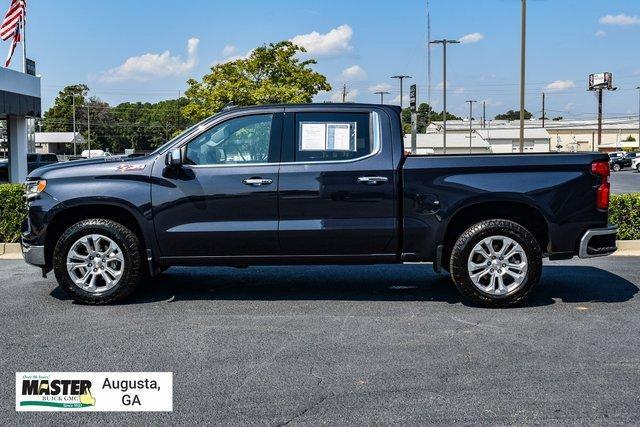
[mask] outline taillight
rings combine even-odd
[[[598,209],[603,210],[607,210],[609,207],[610,183],[609,181],[610,171],[610,166],[608,161],[596,161],[591,164],[591,172],[595,175],[599,176],[601,180],[600,184],[597,189],[597,193],[596,204]]]

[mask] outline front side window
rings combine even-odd
[[[296,128],[295,157],[295,162],[349,160],[366,156],[372,152],[372,145],[370,127],[370,115],[366,113],[297,113],[295,121]]]
[[[201,134],[187,144],[186,155],[186,163],[196,165],[219,165],[261,163],[268,163],[273,117],[272,113],[234,118],[219,124]]]

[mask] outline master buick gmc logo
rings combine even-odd
[[[92,385],[91,381],[83,379],[59,379],[44,378],[40,379],[22,379],[20,406],[41,406],[59,408],[84,408],[90,406],[94,406],[96,401],[91,394],[91,389]]]

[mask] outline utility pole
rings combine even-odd
[[[73,119],[73,141],[74,139],[73,148],[74,156],[76,156],[77,155],[76,150],[77,150],[76,145],[76,117],[75,98],[76,96],[75,91],[72,95],[72,99]]]
[[[636,88],[639,92],[639,96],[638,113],[638,140],[637,140],[640,144],[640,86],[636,87]]]
[[[88,129],[87,133],[88,153],[89,158],[91,158],[91,143],[90,136],[91,138],[90,131],[91,131],[90,124],[90,108],[91,107],[87,106],[87,123]]]
[[[546,120],[545,113],[545,94],[543,91],[542,96],[542,128],[546,127],[545,126],[545,118]]]
[[[427,10],[427,102],[429,107],[427,110],[427,115],[426,126],[430,125],[431,119],[432,106],[431,93],[431,36],[430,17],[430,13],[429,0],[427,0],[426,4]],[[425,130],[426,133],[426,127]]]
[[[486,101],[483,101],[483,110],[482,127],[485,128],[486,126]]]
[[[346,84],[343,84],[342,97],[342,103],[345,103],[348,91],[347,93],[347,88]]]
[[[524,131],[525,109],[525,59],[526,37],[526,0],[522,0],[521,45],[521,57],[520,88],[520,136],[519,141],[520,149],[520,153],[524,153]]]
[[[377,91],[379,92],[374,92],[374,94],[379,94],[381,98],[380,104],[384,104],[384,95],[389,94],[391,93],[387,91]]]
[[[474,103],[478,102],[475,100],[468,100],[465,102],[469,103],[469,112],[470,110],[469,117],[469,154],[472,154],[472,136],[473,132],[472,127],[473,115],[472,117],[473,111],[473,103]]]
[[[392,79],[398,79],[400,82],[400,103],[401,111],[403,108],[403,80],[406,78],[412,78],[411,76],[405,75],[394,75],[396,76],[391,76]]]
[[[446,87],[447,83],[446,66],[446,50],[447,44],[457,44],[461,42],[457,40],[442,39],[429,42],[435,44],[443,44],[443,154],[446,154],[446,125],[447,121],[446,98]]]

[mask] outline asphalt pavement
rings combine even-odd
[[[610,181],[613,194],[634,193],[640,192],[640,173],[629,168],[627,168],[619,172],[611,172]]]
[[[154,425],[163,424],[387,424],[461,423],[468,424],[636,424],[640,418],[640,300],[637,296],[640,279],[640,257],[619,257],[546,263],[541,282],[526,307],[498,310],[474,308],[462,303],[447,276],[434,273],[430,265],[389,266],[210,268],[173,268],[144,288],[129,304],[97,307],[74,304],[57,288],[52,275],[41,279],[38,270],[19,261],[0,260],[0,341],[2,420],[6,424],[95,423]],[[15,413],[15,371],[174,371],[174,411],[170,413]]]

